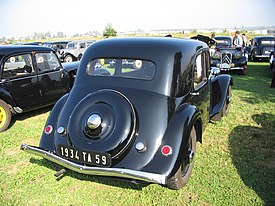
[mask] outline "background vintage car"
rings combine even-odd
[[[64,40],[62,41],[55,41],[43,42],[42,46],[43,46],[47,47],[52,48],[57,52],[59,52],[59,50],[66,48],[67,44],[72,41],[68,40]]]
[[[111,176],[166,185],[173,189],[180,189],[187,183],[193,167],[197,141],[202,142],[202,134],[209,120],[219,120],[228,113],[231,96],[232,78],[228,75],[217,76],[218,69],[214,68],[210,76],[210,64],[209,49],[207,45],[201,41],[170,38],[154,38],[115,38],[100,41],[91,45],[86,51],[82,57],[75,84],[70,93],[64,96],[57,102],[48,118],[40,143],[39,147],[23,144],[20,149],[41,156],[66,168],[83,174]],[[63,169],[56,173],[56,177],[61,175],[67,170]],[[111,60],[115,62],[114,67],[110,65]],[[123,64],[126,62],[132,62],[132,64]]]
[[[257,36],[252,39],[251,44],[248,48],[249,52],[250,50],[249,57],[251,60],[252,61],[263,60],[267,60],[270,58],[270,54],[273,50],[275,45],[275,37],[273,36]]]
[[[66,48],[60,50],[59,55],[59,59],[63,62],[70,62],[75,61],[80,59],[84,52],[87,48],[87,47],[95,42],[95,40],[83,40],[79,41],[73,41],[67,44]]]
[[[211,66],[215,66],[221,69],[221,71],[231,71],[236,70],[241,74],[245,74],[247,69],[247,64],[248,54],[246,54],[244,49],[242,48],[236,48],[232,46],[232,37],[228,36],[217,36],[216,38],[215,36],[216,44],[215,51],[214,51],[212,56],[211,57]]]
[[[53,49],[37,46],[13,45],[9,45],[7,46],[0,46],[0,127],[0,132],[1,132],[7,129],[11,120],[12,114],[20,113],[55,103],[59,98],[69,91],[72,86],[75,73],[78,66],[77,64],[67,64],[61,65]]]

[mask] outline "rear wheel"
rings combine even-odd
[[[184,158],[182,163],[176,172],[172,177],[168,179],[167,184],[167,185],[169,188],[177,190],[182,188],[182,187],[186,185],[191,175],[192,170],[194,165],[194,158],[196,150],[196,131],[194,126],[193,126],[190,133],[188,141],[186,157]]]
[[[0,132],[2,132],[6,130],[9,126],[11,119],[11,113],[9,108],[7,104],[2,100],[0,100]]]

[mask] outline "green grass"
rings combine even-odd
[[[167,205],[275,205],[275,89],[270,88],[271,72],[268,68],[268,63],[249,63],[247,75],[241,76],[236,74],[232,74],[234,81],[232,104],[228,116],[221,121],[214,124],[209,123],[203,137],[203,144],[198,144],[194,170],[191,178],[186,187],[179,191],[171,190],[156,184],[146,185],[138,185],[109,178],[83,175],[72,172],[68,172],[63,178],[58,180],[54,176],[59,167],[39,157],[20,151],[21,142],[33,145],[38,145],[43,127],[51,108],[43,109],[39,111],[16,116],[16,120],[10,129],[0,135],[0,205],[87,205],[91,206],[112,205]]]

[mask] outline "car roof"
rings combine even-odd
[[[59,40],[61,41],[53,41],[43,42],[43,44],[53,44],[64,43],[68,43],[72,41],[68,40],[61,40],[63,41]]]
[[[41,46],[27,45],[1,45],[0,48],[0,55],[4,56],[7,55],[14,53],[28,52],[37,51],[48,51],[46,52],[54,51],[53,49],[46,47]]]
[[[76,41],[71,41],[68,43],[78,43],[91,42],[96,42],[96,40],[78,40]]]
[[[262,39],[275,39],[275,36],[255,36],[254,38],[255,40]]]
[[[218,38],[223,39],[232,39],[232,37],[230,36],[216,36],[215,39],[220,39]]]
[[[206,44],[201,41],[196,40],[179,38],[163,37],[128,37],[124,38],[114,38],[102,40],[98,41],[90,46],[86,51],[86,56],[103,57],[120,57],[135,58],[133,59],[139,58],[151,60],[168,57],[172,55],[174,57],[175,53],[181,52],[186,53],[196,50],[198,46],[199,47],[204,48],[202,47],[209,48]]]

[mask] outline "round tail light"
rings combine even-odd
[[[169,145],[165,145],[161,148],[161,152],[164,156],[168,156],[172,154],[172,149]]]
[[[54,128],[50,125],[47,125],[44,130],[44,131],[48,136],[51,132],[52,134],[53,129]]]

